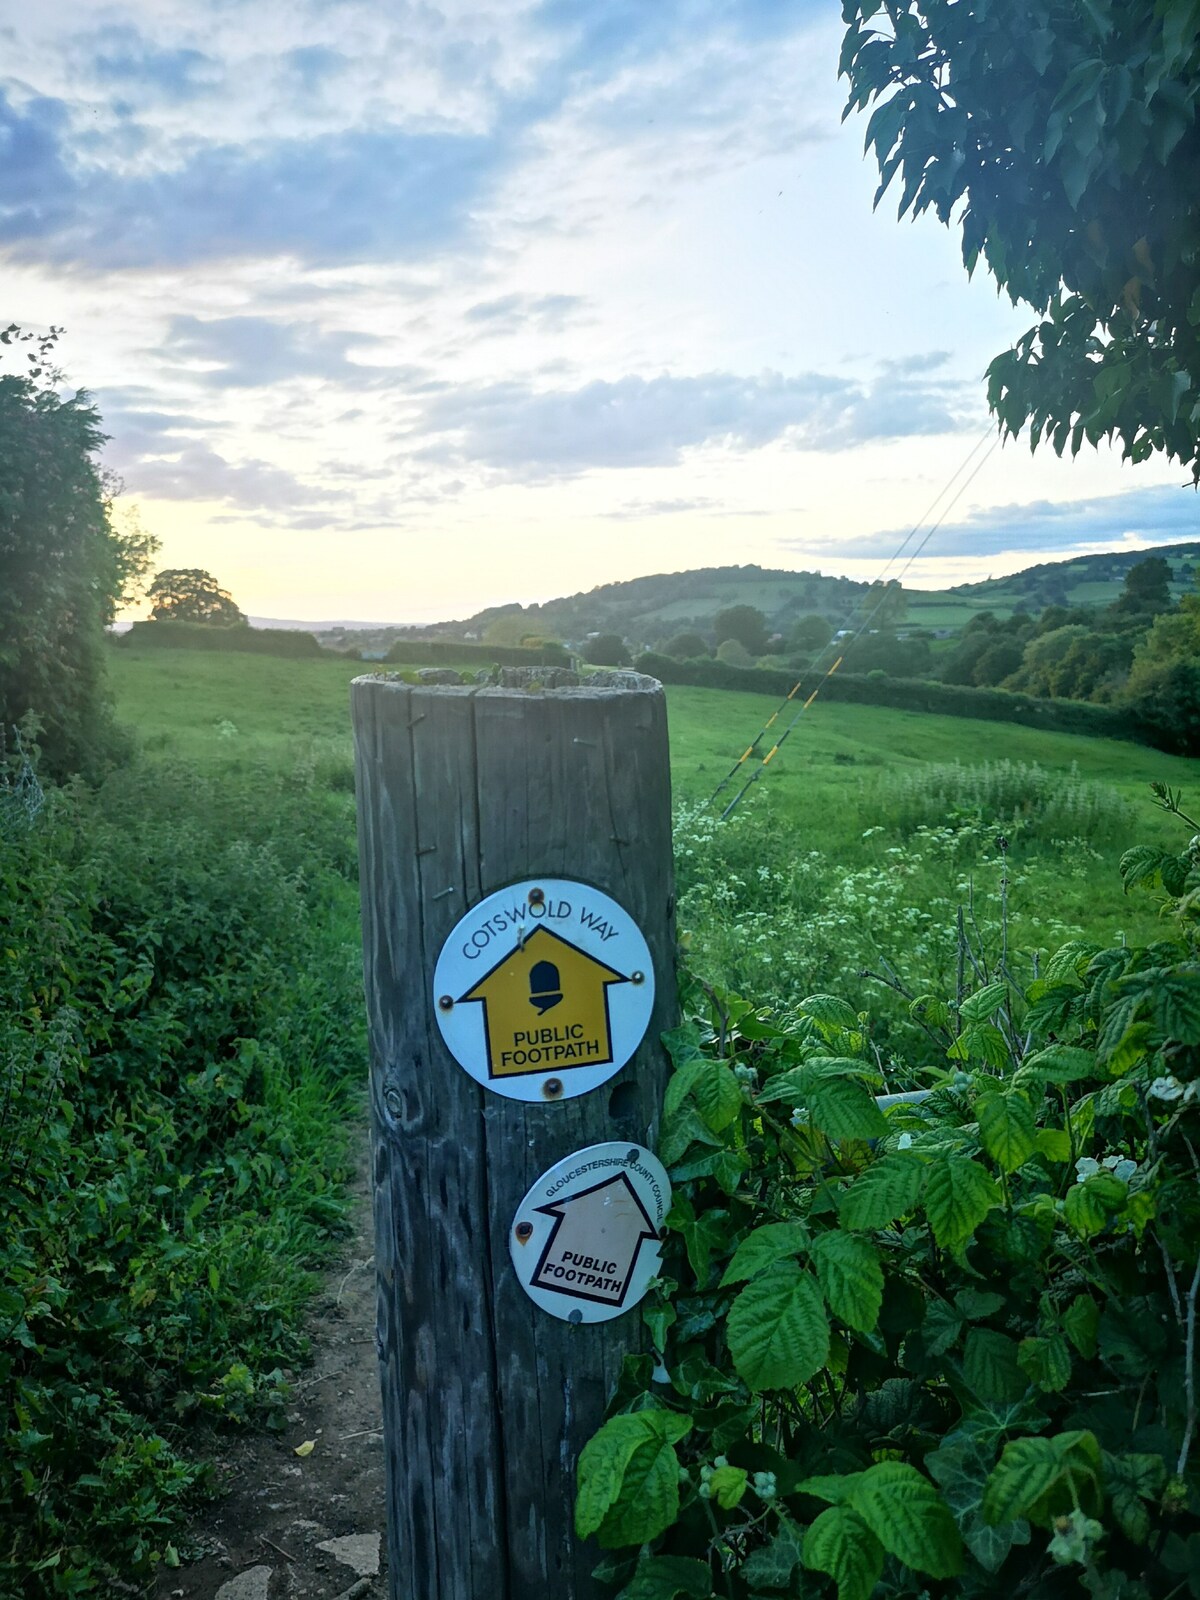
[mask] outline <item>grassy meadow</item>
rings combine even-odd
[[[954,926],[960,903],[971,909],[983,950],[998,950],[1003,938],[1031,976],[1034,961],[1066,939],[1146,941],[1156,935],[1156,908],[1149,895],[1124,896],[1116,866],[1133,842],[1178,844],[1178,828],[1151,805],[1148,786],[1154,778],[1190,792],[1196,788],[1200,764],[1127,743],[865,706],[815,703],[726,825],[706,800],[777,706],[769,697],[673,686],[668,691],[682,928],[699,975],[767,1004],[788,1004],[818,989],[837,988],[861,1006],[888,1005],[885,987],[860,971],[891,972],[916,990],[947,981],[956,958]],[[347,841],[352,827],[348,685],[366,666],[337,659],[295,661],[181,652],[145,654],[117,648],[111,661],[120,716],[135,726],[147,755],[182,759],[239,773],[298,771],[344,813]],[[720,798],[724,805],[757,764],[750,760]],[[759,748],[765,751],[793,712],[790,707]],[[1007,931],[1001,927],[1001,888],[1007,900]],[[995,846],[1001,832],[1009,841],[1006,857]]]

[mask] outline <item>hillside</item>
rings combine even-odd
[[[816,611],[840,626],[853,616],[870,585],[864,582],[812,572],[744,565],[706,568],[616,582],[538,605],[504,605],[485,609],[470,617],[424,627],[308,624],[324,645],[385,649],[400,636],[442,637],[516,644],[524,636],[545,636],[575,643],[596,632],[617,632],[636,648],[658,644],[688,629],[709,632],[718,612],[736,605],[753,605],[765,615],[770,631],[787,633],[797,618]],[[1127,569],[1150,554],[1161,555],[1173,566],[1177,597],[1191,588],[1200,569],[1199,541],[1156,548],[1079,556],[1060,562],[1037,564],[1015,575],[938,590],[906,590],[908,626],[940,631],[961,629],[972,616],[986,610],[1004,618],[1016,610],[1037,612],[1047,605],[1107,605],[1118,597]]]

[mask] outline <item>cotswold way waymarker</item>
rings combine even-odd
[[[396,678],[358,678],[353,686],[365,976],[371,1047],[372,1157],[387,1506],[389,1600],[600,1600],[597,1546],[574,1532],[575,1467],[581,1449],[600,1426],[628,1355],[649,1350],[637,1305],[658,1268],[659,1236],[670,1197],[665,1173],[652,1156],[668,1067],[660,1036],[678,1023],[666,700],[656,680],[624,673],[543,691],[532,677],[496,686],[411,685]]]
[[[438,1024],[450,1054],[480,1083],[505,1096],[527,1101],[576,1096],[597,1088],[625,1064],[643,1039],[654,1006],[654,977],[649,948],[636,923],[610,896],[575,880],[543,879],[513,885],[470,908],[443,943],[433,978]]]

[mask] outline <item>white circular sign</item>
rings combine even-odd
[[[571,1098],[594,1089],[616,1073],[634,1053],[647,1030],[654,1002],[654,977],[649,948],[636,922],[610,897],[578,881],[554,878],[525,881],[483,899],[462,917],[441,948],[433,977],[435,1011],[444,1041],[454,1058],[481,1084],[507,1097],[529,1102]]]
[[[589,1323],[610,1320],[639,1303],[660,1266],[659,1236],[672,1199],[668,1175],[659,1160],[642,1146],[616,1141],[591,1146],[569,1156],[545,1172],[527,1193],[514,1218],[510,1234],[510,1252],[518,1278],[530,1297],[545,1311],[563,1320]]]

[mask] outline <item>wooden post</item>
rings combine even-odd
[[[371,1089],[380,1356],[388,1482],[388,1538],[391,1600],[583,1600],[600,1592],[589,1574],[600,1554],[573,1532],[574,1472],[579,1450],[600,1423],[625,1353],[646,1346],[637,1309],[606,1322],[572,1326],[541,1311],[519,1286],[509,1258],[509,1231],[522,1196],[545,1169],[577,1149],[606,1140],[653,1141],[667,1068],[659,1034],[676,1019],[669,767],[664,694],[656,680],[625,672],[604,685],[551,689],[421,686],[370,676],[353,683],[366,986],[372,1049]],[[640,925],[652,952],[658,992],[645,1041],[625,1067],[598,1090],[555,1103],[527,1104],[483,1089],[447,1054],[433,1013],[432,974],[443,941],[469,906],[510,883],[539,876],[578,879],[613,896]]]

